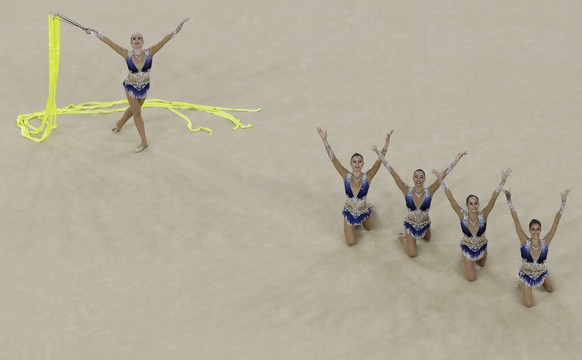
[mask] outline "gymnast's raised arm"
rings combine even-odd
[[[122,57],[127,58],[128,56],[128,50],[123,48],[117,44],[107,37],[103,35],[94,29],[90,28],[83,28],[84,31],[88,34],[94,35],[96,37],[109,46]]]
[[[445,181],[441,181],[441,187],[443,187],[446,196],[451,206],[460,219],[464,218],[463,217],[463,212],[462,208],[456,200],[453,195],[452,191],[448,188],[444,182]],[[440,179],[441,174],[433,169],[433,173],[439,177]]]
[[[519,219],[512,202],[510,190],[504,189],[504,193],[505,193],[509,208],[512,216],[517,234],[519,238],[521,245],[525,244],[527,240],[527,236],[523,230],[521,225]]]
[[[553,238],[555,234],[566,204],[567,197],[571,190],[569,188],[562,193],[561,194],[561,205],[555,216],[554,221],[550,230],[548,234],[544,237],[547,244],[549,245]]]
[[[429,186],[429,193],[432,195],[437,191],[439,187],[441,182],[444,181],[445,177],[449,174],[456,165],[461,158],[468,154],[468,153],[469,152],[465,151],[464,152],[458,153],[454,160],[446,169],[441,172],[440,176],[436,179],[434,183]],[[433,172],[434,174],[434,169]]]
[[[189,20],[189,18],[185,18],[187,19],[182,20],[177,27],[173,32],[167,35],[159,42],[155,45],[150,48],[150,53],[152,57],[168,42],[176,35],[180,32],[183,25],[183,24]]]
[[[343,166],[335,156],[335,155],[330,145],[327,140],[327,131],[324,130],[317,126],[317,130],[324,144],[327,153],[334,166],[342,178],[346,177],[348,173],[348,170],[344,167]]]
[[[482,212],[484,217],[487,218],[494,206],[496,201],[499,194],[506,182],[507,178],[511,173],[512,169],[509,168],[504,171],[502,171],[502,177],[501,181],[499,185],[493,193],[488,203]]]
[[[407,194],[408,189],[406,185],[394,169],[387,161],[384,156],[383,152],[380,152],[376,146],[374,146],[376,145],[372,146],[372,150],[378,155],[379,159],[384,165],[392,176],[397,186],[402,192],[403,194]]]
[[[370,181],[374,178],[374,177],[382,164],[382,159],[378,158],[373,165],[369,171],[368,169],[367,176]],[[385,144],[381,152],[383,156],[385,156],[387,152],[390,141],[391,136],[394,131],[394,129],[392,129],[388,134],[387,132]]]

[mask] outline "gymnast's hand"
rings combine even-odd
[[[436,179],[442,180],[441,178],[444,171],[441,171],[434,169],[433,168],[432,173],[438,178]]]
[[[327,139],[327,131],[324,130],[319,127],[317,127],[317,130],[319,134],[323,141],[326,141]]]
[[[468,154],[468,151],[466,151],[458,153],[453,163],[455,166],[461,158]]]
[[[179,24],[176,29],[177,32],[181,31],[181,29],[184,23],[188,21],[189,21],[190,18],[185,18],[187,19],[182,20]]]
[[[504,171],[502,171],[502,182],[505,183],[508,176],[511,174],[512,170],[513,169],[509,168]]]
[[[509,201],[511,200],[511,191],[507,189],[505,189],[503,190],[506,196],[508,202]]]
[[[562,194],[561,192],[561,197],[562,203],[566,204],[567,197],[569,194],[571,190],[572,189],[569,189],[565,190]]]

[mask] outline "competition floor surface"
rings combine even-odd
[[[0,161],[2,172],[0,195],[0,359],[203,359],[334,359],[574,359],[582,350],[579,340],[582,282],[576,260],[582,249],[577,223],[582,216],[581,159],[582,75],[582,7],[577,1],[311,1],[114,1],[1,1],[2,5]],[[547,232],[560,203],[560,191],[573,188],[546,263],[557,291],[534,290],[535,307],[525,309],[516,282],[520,263],[519,242],[503,195],[488,219],[489,259],[473,284],[463,278],[459,246],[461,233],[458,220],[440,189],[435,196],[431,210],[433,240],[419,243],[419,257],[409,260],[398,240],[405,212],[404,199],[384,167],[373,180],[368,200],[374,204],[375,220],[373,231],[358,230],[358,245],[345,246],[341,214],[344,198],[342,181],[329,161],[315,127],[325,128],[336,155],[347,166],[352,152],[363,153],[367,169],[375,159],[369,147],[383,144],[386,131],[395,128],[387,158],[407,183],[416,168],[443,169],[459,151],[469,150],[446,181],[459,201],[474,192],[484,204],[498,184],[503,168],[514,169],[507,182],[523,225],[538,217]],[[109,132],[120,114],[58,116],[58,128],[40,145],[22,137],[16,125],[16,115],[43,110],[47,94],[47,14],[60,12],[128,47],[131,33],[141,31],[147,48],[169,33],[185,16],[192,19],[154,58],[150,98],[236,108],[262,108],[263,112],[236,114],[253,128],[233,131],[231,122],[202,112],[189,112],[194,126],[212,127],[214,134],[188,132],[182,119],[162,109],[143,109],[150,148],[139,154],[132,153],[140,138],[131,120],[119,134]],[[123,59],[104,44],[76,28],[62,24],[57,106],[125,99],[121,83],[128,72]]]

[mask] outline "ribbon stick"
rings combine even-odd
[[[28,114],[21,114],[17,116],[17,125],[20,129],[22,136],[32,141],[39,143],[45,140],[50,134],[52,130],[57,128],[57,115],[66,114],[106,114],[125,111],[128,104],[127,100],[123,100],[107,102],[88,102],[77,105],[72,104],[64,108],[56,108],[56,93],[59,70],[60,46],[60,18],[73,25],[84,28],[79,24],[58,14],[50,13],[48,21],[49,25],[49,91],[46,106],[44,111]],[[200,105],[184,102],[168,101],[157,99],[147,99],[141,108],[164,108],[179,116],[186,121],[188,130],[192,132],[206,131],[213,136],[213,130],[207,127],[202,126],[194,128],[191,119],[178,110],[188,110],[201,111],[224,118],[232,122],[234,130],[251,128],[252,124],[245,124],[229,112],[258,112],[262,109],[238,109],[204,105]],[[38,127],[32,124],[37,121],[41,121]],[[115,107],[123,104],[123,107]]]
[[[85,27],[71,19],[61,14],[57,13],[52,13],[51,11],[50,15],[54,16],[52,17],[57,17],[64,21],[65,22],[77,27],[83,30],[85,30]]]

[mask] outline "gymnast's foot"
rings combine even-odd
[[[118,133],[121,129],[119,127],[119,121],[117,121],[116,124],[116,126],[110,130],[114,133]]]
[[[406,243],[406,237],[404,233],[399,233],[398,236],[399,240],[404,244]]]
[[[134,152],[137,153],[141,152],[147,148],[148,146],[147,142],[146,144],[141,143],[143,144],[141,144],[134,149]]]

